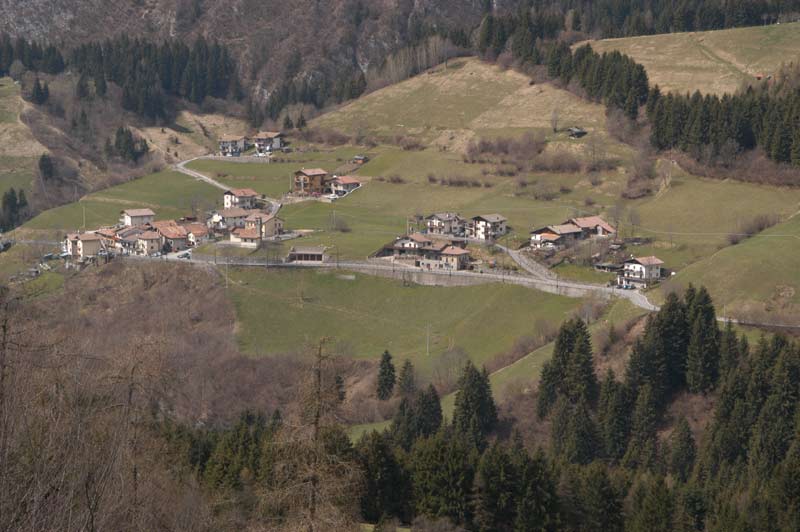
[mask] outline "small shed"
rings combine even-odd
[[[329,258],[327,252],[327,248],[324,246],[293,246],[290,250],[287,256],[287,262],[321,263],[323,262],[327,262]]]

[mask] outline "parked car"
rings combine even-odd
[[[191,257],[191,253],[190,251],[186,251],[177,255],[177,258],[182,259],[190,259]]]

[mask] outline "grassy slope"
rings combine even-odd
[[[646,67],[651,83],[657,83],[663,89],[674,91],[733,92],[746,80],[752,80],[755,74],[773,74],[781,64],[796,61],[800,53],[800,22],[761,27],[741,28],[708,32],[680,33],[606,40],[591,42],[592,46],[599,52],[617,50],[629,55]]]
[[[410,358],[423,376],[428,376],[441,352],[456,346],[463,348],[476,363],[484,362],[494,355],[511,347],[516,338],[532,331],[536,321],[542,319],[559,324],[581,301],[533,291],[522,287],[498,284],[451,288],[418,286],[403,287],[403,282],[359,274],[350,277],[342,273],[307,271],[265,273],[255,270],[231,271],[233,297],[239,316],[239,342],[248,353],[267,355],[294,352],[307,341],[313,341],[323,336],[331,336],[350,345],[354,357],[377,358],[384,349],[389,349],[397,360]],[[426,356],[427,327],[430,327],[430,357]]]
[[[676,282],[707,285],[721,312],[724,307],[728,315],[747,315],[747,311],[775,310],[783,315],[775,320],[800,325],[800,269],[797,264],[800,253],[800,215],[795,217],[735,246],[726,248],[713,255],[686,268],[675,277]]]
[[[47,150],[35,141],[27,128],[19,120],[19,114],[25,105],[20,96],[20,88],[8,77],[0,78],[0,194],[12,187],[16,189],[23,189],[30,191],[37,161],[36,157]]]
[[[79,201],[46,211],[24,225],[25,229],[44,230],[74,230],[82,227],[84,208],[86,217],[86,228],[91,229],[104,225],[114,224],[118,221],[120,211],[127,208],[148,207],[155,211],[157,219],[167,219],[190,215],[194,204],[200,207],[221,203],[221,193],[218,189],[180,173],[171,171],[164,171],[86,196]]]

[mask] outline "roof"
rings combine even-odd
[[[194,223],[190,223],[183,226],[187,232],[192,234],[196,236],[203,236],[208,234],[208,227],[204,224],[198,222]]]
[[[435,218],[443,221],[452,220],[457,220],[461,217],[456,213],[450,212],[443,212],[439,213],[435,213],[427,217],[426,219],[433,219]]]
[[[334,181],[344,185],[349,184],[360,184],[359,180],[352,176],[338,176]]]
[[[256,211],[248,215],[245,220],[247,221],[256,222],[260,219],[262,223],[268,221],[276,215],[265,213],[260,211]]]
[[[265,131],[261,131],[256,134],[253,138],[255,139],[259,139],[264,138],[270,139],[278,137],[283,136],[283,133],[281,132]]]
[[[417,232],[410,235],[409,234],[407,238],[416,242],[420,243],[424,243],[431,242],[432,240],[426,236],[422,234]]]
[[[122,213],[131,217],[154,216],[156,215],[151,209],[147,208],[142,208],[140,209],[127,209],[122,211]]]
[[[159,229],[159,231],[165,238],[170,239],[183,239],[187,237],[188,233],[186,229],[181,226],[175,225],[173,226],[166,226]]]
[[[573,218],[567,221],[583,229],[588,228],[594,228],[598,226],[602,227],[607,232],[616,232],[615,228],[609,224],[602,218],[599,216],[591,216],[585,217]]]
[[[239,228],[234,230],[233,234],[240,238],[245,238],[256,239],[260,238],[258,230],[254,228],[251,229]]]
[[[562,238],[562,235],[555,234],[553,233],[546,232],[541,234],[540,235],[540,239],[546,241],[554,242],[557,241]]]
[[[235,189],[231,189],[224,192],[224,196],[230,194],[237,197],[246,197],[257,196],[260,194],[253,189],[247,188],[237,188]]]
[[[110,228],[102,228],[97,230],[94,232],[104,238],[110,239],[114,239],[116,237],[116,233],[114,229]]]
[[[65,237],[69,240],[94,241],[100,240],[103,238],[95,233],[91,232],[92,233],[68,233]]]
[[[244,135],[234,135],[226,134],[220,136],[219,139],[220,142],[237,142],[246,138],[245,137]]]
[[[131,227],[127,227],[122,229],[117,232],[117,236],[124,239],[132,236],[134,237],[139,234],[143,233],[145,230],[140,227],[135,226]]]
[[[324,246],[295,246],[290,249],[290,254],[324,254],[327,248]]]
[[[624,262],[629,263],[634,263],[632,262],[638,263],[644,266],[650,266],[661,265],[665,263],[663,261],[654,256],[648,256],[644,257],[638,257],[629,259]]]
[[[451,255],[456,256],[465,255],[469,255],[470,253],[468,250],[461,248],[453,246],[449,246],[440,252],[444,255]]]
[[[496,213],[492,214],[475,216],[471,219],[476,220],[482,220],[486,221],[490,223],[497,223],[507,221],[507,219],[501,215]]]
[[[307,176],[323,175],[327,175],[329,173],[325,170],[320,168],[316,168],[306,169],[304,168],[295,173],[301,173]]]
[[[229,218],[246,217],[249,213],[249,211],[238,207],[231,207],[233,208],[223,209],[216,212],[224,218]]]
[[[542,234],[549,233],[557,235],[564,235],[568,234],[579,233],[582,231],[580,227],[571,223],[567,223],[565,224],[548,226],[534,230],[531,234]]]
[[[145,224],[157,230],[168,227],[176,226],[178,224],[173,220],[158,220],[160,221],[155,221]]]
[[[138,235],[138,240],[156,240],[156,239],[160,240],[161,236],[158,232],[152,231],[146,231]]]

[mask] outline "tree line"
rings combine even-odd
[[[8,75],[15,61],[19,61],[22,66],[28,70],[42,72],[49,74],[59,74],[65,70],[65,61],[59,49],[54,44],[44,44],[33,41],[28,41],[22,37],[12,40],[10,36],[4,33],[0,37],[0,76]]]

